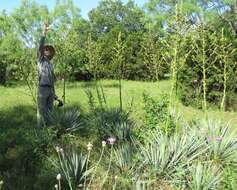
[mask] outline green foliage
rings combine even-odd
[[[237,177],[237,173],[236,168],[232,167],[227,167],[224,172],[223,186],[222,189],[227,190],[233,190],[237,188],[237,181],[236,183]]]
[[[170,138],[158,130],[157,132],[151,140],[147,140],[144,146],[141,147],[142,153],[143,158],[144,156],[144,164],[150,166],[151,170],[155,172],[157,176],[164,177],[167,179],[172,177],[177,171],[178,173],[179,168],[184,168],[188,166],[194,160],[201,156],[204,150],[203,143],[200,139],[195,139],[195,133],[174,133]]]
[[[119,108],[111,108],[107,103],[107,99],[106,94],[105,96],[102,86],[100,89],[96,87],[96,97],[93,95],[91,90],[86,91],[88,99],[88,105],[89,103],[91,113],[89,118],[88,119],[89,124],[90,126],[91,124],[94,129],[98,130],[98,133],[102,139],[106,139],[109,137],[115,137],[120,142],[127,141],[131,141],[133,134],[132,130],[135,126],[135,124],[131,118],[130,117],[130,112],[123,111]]]
[[[213,166],[207,163],[205,165],[199,162],[193,166],[190,170],[190,176],[188,176],[187,185],[189,189],[202,190],[217,189],[217,188],[221,181],[221,177],[222,173],[220,169],[220,168]]]
[[[75,108],[67,108],[69,109],[64,108],[63,110],[57,109],[57,110],[55,109],[50,115],[50,122],[49,120],[50,126],[53,130],[53,131],[58,138],[62,135],[65,134],[73,132],[79,130],[81,127],[82,129],[82,121],[80,112]]]
[[[207,103],[218,106],[223,107],[227,109],[235,109],[235,101],[234,97],[236,96],[235,89],[236,77],[236,73],[235,54],[233,54],[234,48],[230,43],[231,36],[228,40],[223,41],[223,37],[221,31],[212,32],[214,28],[213,29],[206,26],[205,29],[201,29],[203,26],[199,28],[202,30],[198,35],[202,35],[198,38],[190,38],[190,42],[188,43],[186,48],[190,48],[190,46],[194,46],[187,58],[186,62],[182,68],[179,73],[179,81],[178,79],[180,96],[182,101],[185,105],[192,105],[196,106],[200,108],[203,107],[204,95]],[[222,104],[224,95],[225,102]],[[205,44],[202,44],[204,40]],[[225,107],[223,104],[225,103]]]
[[[148,95],[144,93],[143,95],[143,99],[145,104],[144,109],[145,112],[144,125],[139,133],[139,135],[143,135],[140,137],[145,138],[149,133],[154,132],[158,129],[162,131],[162,132],[170,135],[171,134],[175,131],[176,127],[176,123],[175,121],[176,119],[174,115],[172,115],[169,109],[169,98],[167,94],[162,94],[158,100],[156,100]]]
[[[235,166],[236,164],[236,156],[237,140],[235,139],[236,131],[237,130],[231,129],[231,127],[227,124],[223,124],[222,122],[218,121],[206,120],[208,121],[200,121],[202,122],[196,124],[199,129],[200,127],[204,129],[205,129],[198,135],[203,137],[207,140],[205,142],[207,149],[207,155],[206,153],[207,160],[211,160],[213,162],[218,165],[221,165],[222,167],[231,166],[229,165]]]
[[[70,190],[77,189],[75,188],[79,186],[77,185],[82,185],[85,179],[85,176],[89,174],[90,171],[88,170],[86,166],[88,157],[81,154],[78,154],[77,151],[73,150],[68,150],[66,151],[57,147],[58,157],[58,162],[53,162],[53,163],[57,169],[58,167],[61,174],[62,173],[64,178],[66,179],[68,186],[69,189],[70,187]]]

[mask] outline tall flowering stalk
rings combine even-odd
[[[219,47],[219,51],[217,55],[220,59],[221,64],[222,62],[223,68],[223,95],[221,100],[220,109],[223,111],[225,111],[226,93],[227,93],[227,84],[229,76],[230,71],[231,73],[231,68],[228,63],[229,63],[230,60],[229,59],[233,54],[236,50],[233,48],[231,43],[229,43],[224,34],[224,28],[222,28],[221,33],[221,38]]]
[[[123,75],[124,59],[124,48],[125,48],[123,43],[122,40],[121,32],[119,32],[115,45],[114,49],[115,53],[114,57],[113,58],[113,63],[116,68],[116,73],[117,73],[116,77],[119,81],[119,98],[120,106],[120,110],[121,112],[123,108],[122,99],[122,80],[121,82]]]
[[[162,53],[162,57],[166,64],[168,64],[170,68],[170,74],[171,86],[169,96],[169,111],[171,112],[175,111],[175,113],[178,109],[177,104],[177,93],[178,79],[178,75],[180,71],[184,65],[188,57],[192,50],[192,48],[189,49],[185,48],[186,42],[188,38],[188,32],[190,29],[190,24],[187,24],[185,16],[183,14],[183,2],[184,1],[180,0],[176,3],[175,14],[173,21],[169,24],[169,30],[172,32],[167,32],[167,39],[162,39],[162,45],[163,43],[165,49]],[[165,130],[168,135],[168,130],[170,118],[171,117],[167,117],[165,127],[166,125]],[[177,124],[177,119],[176,121],[176,126]]]
[[[184,17],[182,8],[183,6],[183,1],[179,0],[176,4],[175,14],[174,19],[170,25],[170,29],[172,32],[167,33],[168,39],[163,39],[162,43],[167,51],[164,51],[162,57],[166,63],[170,66],[170,77],[171,81],[170,96],[170,108],[172,108],[175,104],[177,92],[177,87],[178,75],[179,71],[185,63],[186,60],[191,51],[191,50],[187,51],[184,47],[186,42],[186,38],[188,33],[189,28],[189,24],[186,24],[186,18]]]
[[[215,56],[217,47],[218,47],[217,42],[217,36],[215,32],[211,34],[209,34],[210,31],[208,27],[205,23],[204,18],[202,18],[202,20],[199,26],[198,30],[198,34],[196,38],[194,36],[193,43],[193,50],[195,54],[192,58],[194,62],[200,63],[201,67],[202,78],[201,82],[202,90],[202,108],[205,114],[206,117],[207,115],[207,88],[208,72],[209,66],[214,64],[217,60],[217,56]]]
[[[90,32],[87,39],[86,48],[86,56],[88,60],[88,63],[87,68],[93,75],[94,80],[96,81],[98,79],[98,75],[100,70],[101,56],[101,49],[99,45],[92,39],[91,33]]]
[[[142,52],[144,55],[144,62],[149,71],[150,77],[150,79],[157,81],[158,81],[160,77],[163,73],[162,74],[163,66],[161,58],[162,58],[162,52],[161,54],[162,49],[161,47],[158,49],[159,44],[158,43],[155,39],[155,37],[150,28],[150,25],[149,27],[149,31],[146,37],[144,38],[142,46]]]

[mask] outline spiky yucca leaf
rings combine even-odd
[[[77,109],[73,108],[68,108],[70,109],[60,110],[54,110],[50,115],[50,124],[53,128],[54,127],[59,131],[61,131],[61,133],[71,132],[77,130],[81,127],[81,122],[80,113]]]
[[[125,143],[127,144],[122,144],[116,147],[113,152],[114,157],[113,158],[113,164],[119,169],[121,173],[125,173],[132,174],[135,170],[134,152],[134,147],[129,143]]]
[[[142,154],[144,161],[144,165],[150,165],[155,171],[157,175],[170,178],[180,167],[183,168],[189,164],[199,156],[202,155],[205,150],[204,147],[204,142],[200,139],[196,138],[195,133],[189,130],[189,133],[177,132],[170,137],[165,135],[161,132],[157,132],[152,140],[148,140],[148,144],[140,146]]]
[[[220,168],[217,167],[209,164],[210,163],[202,163],[198,162],[198,163],[192,166],[190,170],[190,174],[187,178],[188,189],[199,190],[216,190],[221,180],[221,172]]]
[[[87,156],[81,155],[83,154],[79,154],[73,149],[69,149],[71,150],[63,151],[59,151],[58,154],[59,162],[55,162],[55,161],[52,162],[55,167],[58,168],[65,178],[71,190],[72,186],[73,187],[75,188],[85,180],[85,176],[89,175],[92,171],[92,169],[87,169],[86,166],[87,160]]]
[[[199,136],[203,136],[205,139],[205,144],[208,149],[206,155],[208,160],[211,160],[223,166],[230,165],[236,165],[237,163],[236,157],[237,153],[237,145],[236,130],[230,127],[230,125],[222,123],[221,121],[209,120],[203,120],[197,124],[199,130],[197,131],[202,131]]]

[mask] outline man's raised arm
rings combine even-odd
[[[40,40],[38,52],[37,51],[38,58],[41,58],[43,55],[45,40],[48,29],[48,23],[46,22],[45,21],[43,31],[43,35],[42,35]]]

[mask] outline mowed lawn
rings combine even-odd
[[[124,109],[128,109],[132,105],[132,114],[136,120],[142,120],[144,113],[144,105],[143,98],[142,94],[145,92],[154,98],[158,98],[163,93],[169,93],[170,87],[170,81],[150,82],[126,81],[122,81],[122,93],[123,103]],[[10,87],[0,87],[0,119],[1,115],[5,114],[5,118],[9,112],[14,117],[19,117],[24,116],[24,111],[28,109],[23,109],[24,107],[31,108],[29,112],[33,115],[36,111],[36,107],[30,95],[30,91],[26,85],[14,85]],[[85,112],[88,111],[88,98],[86,92],[89,88],[96,97],[95,83],[91,82],[75,82],[73,83],[66,83],[66,106],[80,106]],[[118,81],[112,80],[97,81],[97,86],[102,86],[107,101],[107,105],[111,107],[119,106],[119,94]],[[232,124],[237,126],[237,112],[221,112],[218,110],[208,110],[208,117],[216,119],[221,119],[227,122],[231,122]],[[204,117],[204,113],[200,110],[190,107],[186,107],[179,103],[178,110],[179,114],[187,120]],[[57,96],[61,97],[62,95],[63,84],[58,80],[56,87]]]

